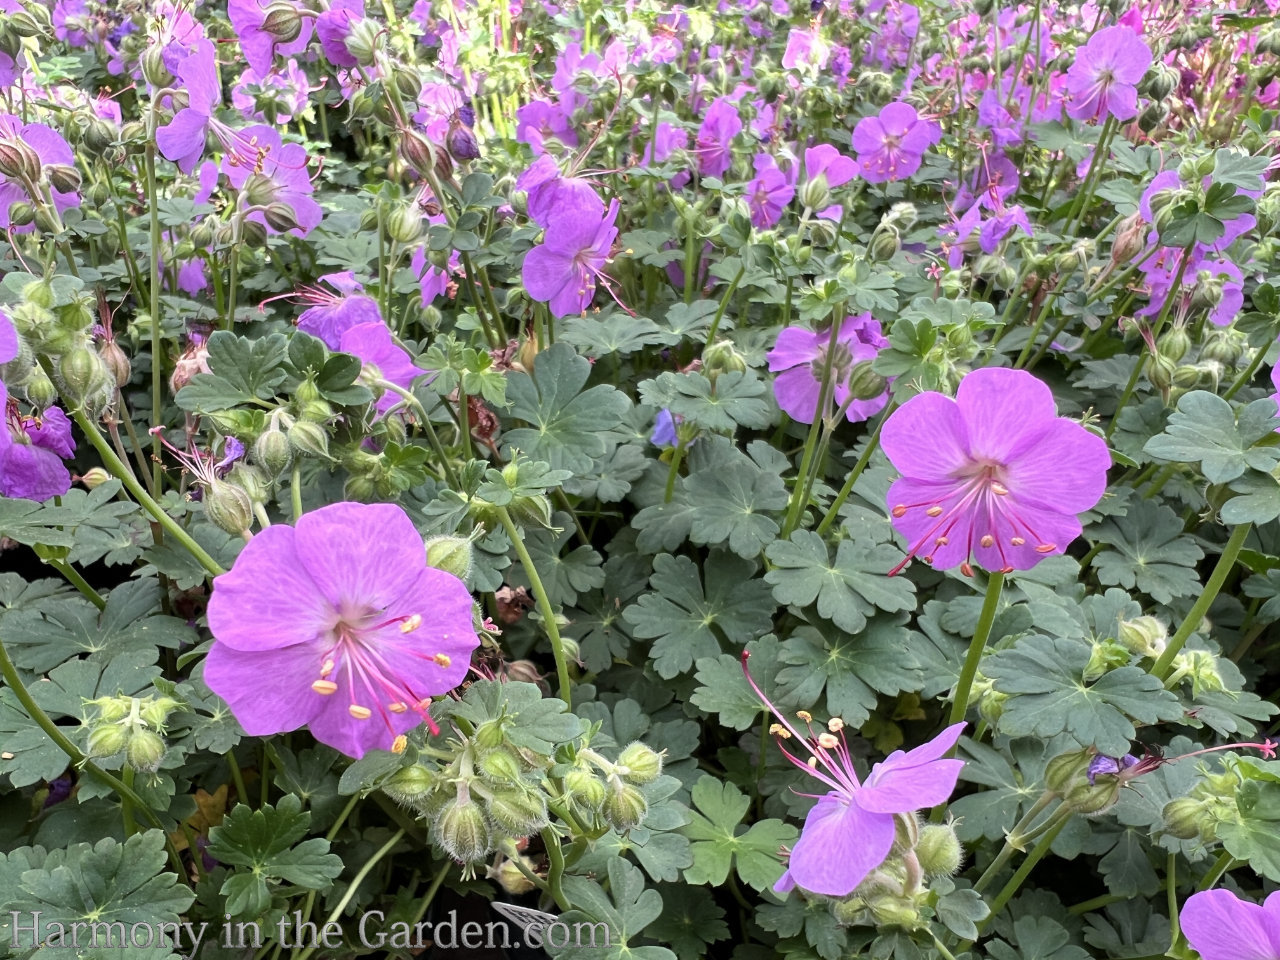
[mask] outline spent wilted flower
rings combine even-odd
[[[479,643],[473,627],[471,594],[456,576],[428,566],[423,541],[405,511],[396,505],[340,502],[303,515],[293,528],[279,523],[262,531],[245,546],[230,571],[215,579],[207,617],[215,641],[205,661],[204,680],[226,703],[249,735],[264,736],[307,727],[318,740],[356,759],[371,749],[391,750],[396,738],[424,722],[437,729],[428,712],[432,698],[456,687],[468,673],[471,653]]]
[[[820,733],[813,732],[809,713],[801,711],[798,716],[807,728],[803,736],[766,696],[753,679],[746,665],[750,654],[742,652],[742,666],[749,685],[779,721],[770,728],[787,760],[830,788],[809,811],[799,839],[791,850],[788,868],[773,888],[784,893],[798,886],[805,891],[835,897],[847,896],[889,856],[895,836],[895,814],[907,814],[945,802],[951,796],[964,761],[943,758],[955,745],[966,724],[950,725],[929,742],[908,752],[896,751],[872,768],[865,782],[858,777],[843,730],[844,723],[832,719]],[[811,755],[803,760],[787,747],[796,742]]]
[[[895,102],[887,105],[874,117],[866,117],[859,121],[852,134],[852,146],[857,154],[860,172],[869,183],[876,183],[906,179],[919,170],[925,151],[940,139],[941,129],[936,123],[920,118],[915,108],[906,103]]]
[[[972,560],[991,572],[1030,568],[1049,555],[1061,554],[1082,531],[1077,515],[1093,507],[1104,494],[1111,459],[1105,441],[1075,421],[1058,417],[1053,394],[1046,385],[1025,371],[985,367],[965,375],[954,400],[932,390],[913,397],[886,420],[880,446],[902,476],[889,488],[887,501],[897,530],[910,542],[907,557],[890,574],[899,572],[917,553],[940,570],[956,566],[968,575]]]
[[[1076,53],[1076,58],[1067,72],[1066,89],[1070,97],[1066,108],[1068,115],[1077,120],[1099,121],[1109,114],[1119,121],[1129,120],[1137,114],[1137,86],[1152,63],[1152,53],[1136,32],[1128,26],[1117,25],[1097,31]]]
[[[1261,905],[1240,899],[1235,893],[1225,889],[1215,889],[1194,893],[1184,904],[1179,916],[1180,926],[1189,943],[1200,955],[1203,960],[1280,960],[1280,892],[1273,892]]]
[[[880,380],[880,389],[871,391],[871,396],[855,395],[854,375],[856,366],[863,370],[889,342],[882,336],[880,324],[868,313],[845,318],[832,346],[831,331],[813,331],[797,326],[784,328],[767,356],[770,371],[779,373],[774,382],[774,393],[780,408],[798,423],[812,423],[816,416],[830,416],[833,406],[845,408],[845,416],[851,422],[860,422],[880,411],[888,401],[884,381]],[[819,414],[822,380],[829,350],[835,352],[831,359],[831,387],[826,410]]]
[[[329,0],[325,10],[316,18],[316,32],[325,55],[334,66],[345,68],[357,67],[357,58],[351,54],[347,48],[346,41],[354,24],[363,19],[365,13],[363,0]]]

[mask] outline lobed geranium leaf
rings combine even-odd
[[[741,823],[751,804],[750,798],[744,795],[732,783],[722,783],[709,776],[703,776],[692,788],[692,803],[695,809],[690,823],[682,828],[682,833],[692,841],[693,865],[684,871],[686,883],[722,886],[732,866],[742,881],[757,890],[767,889],[777,882],[785,868],[778,854],[782,846],[794,842],[798,834],[795,828],[778,820],[758,820],[744,830]]]
[[[1196,565],[1204,553],[1191,537],[1184,534],[1182,519],[1168,506],[1147,500],[1133,500],[1124,515],[1106,519],[1089,530],[1090,538],[1112,548],[1100,551],[1092,563],[1101,584],[1140,589],[1159,603],[1168,604],[1176,597],[1195,595],[1201,588]]]
[[[679,960],[702,960],[707,954],[706,945],[723,940],[729,936],[729,928],[724,921],[725,913],[706,889],[686,885],[660,884],[658,890],[663,899],[664,908],[661,916],[647,928],[648,934],[666,944],[674,950]]]
[[[275,395],[276,389],[290,376],[287,361],[288,342],[283,334],[275,333],[256,339],[241,337],[227,331],[216,331],[207,339],[209,373],[198,373],[177,393],[175,400],[181,409],[192,412],[210,413],[261,400],[269,400]]]
[[[1280,460],[1280,446],[1258,446],[1258,441],[1270,436],[1280,425],[1276,420],[1276,402],[1268,398],[1255,401],[1239,411],[1239,416],[1226,400],[1205,391],[1193,391],[1182,397],[1164,432],[1148,441],[1143,449],[1158,459],[1175,462],[1198,462],[1205,477],[1212,483],[1226,483],[1240,477],[1248,468],[1270,473]]]
[[[646,889],[641,871],[620,856],[609,859],[607,871],[608,893],[595,881],[580,876],[565,876],[563,883],[566,896],[575,907],[561,915],[561,921],[572,926],[581,922],[584,935],[570,946],[556,946],[550,941],[546,944],[552,956],[572,960],[675,960],[675,953],[663,947],[633,945],[633,941],[663,912],[663,898],[656,889]],[[595,923],[607,924],[609,933],[607,944],[602,931],[595,931],[598,941],[588,943],[586,937]]]
[[[666,409],[705,430],[715,432],[732,432],[740,426],[759,430],[770,425],[774,417],[774,408],[770,401],[768,388],[752,370],[723,372],[714,383],[700,372],[682,373],[663,372],[657,379],[644,381],[639,386],[640,396],[645,404]]]

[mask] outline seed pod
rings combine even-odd
[[[136,729],[129,736],[126,748],[126,764],[134,771],[144,773],[154,773],[159,767],[165,755],[166,747],[163,738],[150,730]]]
[[[458,796],[449,800],[440,812],[434,826],[435,840],[449,856],[462,863],[474,863],[484,858],[492,849],[492,841],[487,820],[479,805],[471,801],[465,787],[460,787]]]
[[[495,791],[488,804],[488,813],[497,828],[512,838],[528,837],[550,823],[545,798],[538,792],[519,788]]]
[[[425,542],[426,558],[428,565],[449,573],[464,581],[471,571],[473,560],[473,547],[470,539],[453,536],[435,536]]]
[[[211,522],[226,532],[236,535],[241,535],[248,530],[252,522],[252,503],[246,491],[237,486],[222,480],[214,480],[209,483],[205,491],[203,501],[206,515]]]
[[[1190,797],[1179,797],[1166,804],[1162,813],[1164,831],[1177,839],[1188,840],[1200,837],[1203,806],[1201,802]]]
[[[106,368],[111,375],[117,387],[123,387],[129,382],[131,375],[131,365],[129,359],[117,342],[113,339],[102,343],[99,348],[99,354]]]
[[[299,226],[294,210],[286,204],[279,202],[273,202],[266,205],[263,211],[263,216],[270,228],[279,233],[283,233],[297,229]]]

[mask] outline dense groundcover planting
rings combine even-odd
[[[163,959],[462,955],[687,960],[703,957],[1275,960],[1279,953],[1280,766],[1275,747],[1280,566],[1280,420],[1277,415],[1280,38],[1275,0],[714,2],[247,0],[199,3],[0,0],[0,379],[6,402],[0,440],[0,954]]]

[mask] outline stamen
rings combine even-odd
[[[796,713],[798,718],[806,723],[810,723],[812,720],[812,715],[808,711],[802,710]]]
[[[1050,543],[1043,543],[1038,545],[1034,548],[1037,553],[1046,554],[1050,553],[1057,549],[1056,544]]]
[[[806,760],[806,765],[812,769],[816,769],[818,761],[816,757],[811,757]]]
[[[980,544],[985,548],[989,548],[993,546],[995,542],[994,537],[988,534],[980,538]]]
[[[945,536],[941,536],[935,539],[934,543],[936,547],[942,547],[948,545],[949,541],[949,538]]]
[[[927,515],[931,517],[936,517],[942,515],[943,509],[941,506],[936,505],[929,508],[926,512]]]
[[[402,754],[406,749],[408,741],[406,736],[402,734],[396,737],[393,742],[391,748],[391,752],[395,754]]]
[[[312,683],[311,688],[317,693],[326,696],[331,695],[336,692],[338,688],[337,684],[332,681],[323,679],[318,679]]]
[[[400,631],[403,633],[409,633],[419,628],[422,623],[422,617],[418,614],[413,614],[400,625]]]
[[[972,578],[974,575],[974,571],[971,565],[966,561],[961,563],[960,570],[963,576]]]
[[[791,733],[780,724],[774,723],[769,726],[769,732],[771,735],[779,737],[783,739],[788,739],[791,737]]]
[[[999,496],[1007,496],[1009,493],[1008,489],[1001,483],[997,481],[992,481],[990,484],[990,488],[992,492]]]
[[[354,703],[348,706],[348,713],[354,718],[360,720],[364,720],[371,717],[372,711],[368,708]]]
[[[818,736],[817,741],[820,747],[827,749],[835,749],[839,742],[835,736],[830,733],[823,733]]]
[[[901,518],[906,514],[908,509],[905,505],[901,504],[894,506],[891,512],[894,518]]]
[[[321,676],[324,677],[332,673],[335,668],[335,661],[331,658],[327,658],[322,665],[321,672]]]
[[[408,709],[408,705],[402,701],[396,701],[389,704],[388,708],[392,713],[401,714],[405,713]]]
[[[827,726],[832,733],[838,733],[843,730],[845,725],[843,719],[836,717],[829,719]]]
[[[440,653],[441,654],[435,654],[431,659],[436,663],[443,668],[448,668],[451,664],[451,659],[448,655]]]
[[[1010,542],[1013,546],[1018,547],[1022,546],[1026,543],[1025,539],[1019,536],[1015,536],[1011,538]]]

